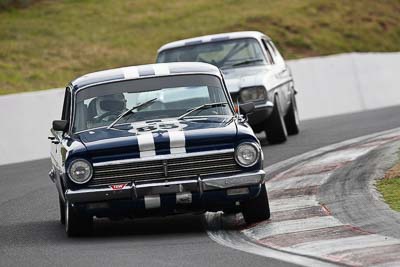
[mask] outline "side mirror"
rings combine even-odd
[[[52,124],[53,130],[58,131],[66,132],[68,129],[68,121],[66,120],[54,120]]]
[[[244,103],[239,105],[239,107],[241,114],[246,115],[247,115],[253,112],[255,108],[255,106],[253,102],[247,102],[249,103]]]

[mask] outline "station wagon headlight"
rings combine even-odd
[[[235,151],[235,157],[236,161],[240,166],[245,167],[250,167],[255,165],[258,161],[260,157],[261,152],[259,147],[257,144],[253,143],[243,143],[239,145],[238,145]]]
[[[266,89],[262,86],[255,86],[257,87],[253,87],[243,88],[240,92],[240,96],[241,102],[248,102],[252,101],[263,100],[267,99],[267,94]]]
[[[87,160],[81,159],[77,159],[73,161],[72,161],[68,168],[68,172],[67,170],[68,175],[72,181],[78,184],[83,184],[87,182],[91,179],[93,172],[93,170],[91,165]]]

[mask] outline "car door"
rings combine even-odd
[[[290,101],[289,84],[288,78],[290,74],[283,60],[283,58],[279,58],[271,45],[268,44],[268,40],[263,38],[262,40],[263,48],[265,52],[267,57],[271,62],[271,68],[272,76],[274,80],[274,88],[277,92],[279,97],[280,105],[285,114]]]
[[[67,152],[63,146],[64,133],[60,131],[56,131],[53,129],[51,129],[52,136],[50,136],[51,142],[51,159],[53,166],[58,173],[63,172],[65,156]],[[68,86],[65,91],[63,107],[61,119],[69,121],[70,119],[71,96],[71,91]]]
[[[282,56],[274,44],[270,39],[266,43],[272,54],[276,63],[279,67],[280,70],[278,74],[280,77],[281,81],[284,85],[285,99],[286,106],[287,108],[291,105],[292,95],[295,91],[291,89],[294,87],[293,83],[293,79],[288,65],[286,63]]]

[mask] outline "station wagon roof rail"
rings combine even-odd
[[[239,32],[234,32],[208,35],[181,40],[168,43],[159,48],[158,52],[162,52],[161,51],[179,47],[199,44],[202,43],[213,42],[227,40],[231,39],[248,38],[265,38],[269,40],[270,38],[266,35],[260,32],[256,31],[243,31]]]

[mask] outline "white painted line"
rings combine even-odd
[[[297,253],[301,253],[311,255],[316,255],[320,256],[342,251],[354,249],[358,249],[372,247],[376,247],[390,245],[400,244],[400,240],[393,238],[375,234],[366,235],[351,237],[328,240],[316,241],[304,243],[288,247]]]
[[[339,226],[343,225],[340,221],[335,218],[331,216],[326,216],[322,217],[315,217],[303,219],[294,220],[290,220],[270,223],[267,221],[259,224],[252,228],[242,230],[242,233],[254,239],[259,240],[271,236],[282,234],[291,233],[310,230],[320,229],[330,227]]]
[[[273,180],[267,181],[266,186],[267,184],[267,189],[271,191],[273,190],[277,190],[292,189],[308,187],[321,185],[326,182],[329,177],[331,174],[331,172],[327,172],[327,173],[307,175],[287,178]]]
[[[285,261],[300,264],[307,266],[322,266],[331,264],[329,262],[320,261],[318,264],[310,263],[305,264],[301,261],[320,260],[329,260],[326,256],[317,254],[309,254],[303,253],[295,247],[282,247],[282,249],[271,249],[248,240],[248,237],[257,240],[275,235],[321,229],[338,226],[343,226],[342,222],[331,216],[325,216],[321,217],[313,217],[305,219],[281,221],[277,222],[265,221],[251,228],[242,231],[226,230],[208,230],[207,232],[211,239],[223,245],[244,251],[268,257],[273,257]],[[365,150],[353,147],[350,151],[349,155],[340,156],[340,162],[332,153],[335,150],[364,141],[370,142],[376,139],[385,138],[389,136],[399,136],[400,128],[390,130],[356,138],[314,150],[275,164],[264,169],[270,177],[277,177],[267,182],[268,191],[301,188],[305,185],[314,186],[322,185],[331,174],[331,170],[318,175],[297,176],[290,177],[290,172],[303,166],[312,167],[321,165],[316,161],[313,166],[313,161],[318,158],[320,159],[324,157],[323,153],[330,153],[325,159],[327,164],[338,163],[359,157],[369,149]],[[293,207],[287,201],[296,202],[297,198],[290,198],[279,202],[271,200],[271,210],[274,211],[274,208],[285,210]],[[312,204],[312,198],[304,199],[299,201],[298,206],[302,206],[300,202]],[[284,172],[281,171],[287,166],[295,166]],[[381,266],[400,266],[389,263]],[[213,224],[210,219],[207,224]],[[376,245],[380,241],[375,239]]]
[[[310,165],[312,166],[314,161],[315,163],[319,165],[325,165],[343,162],[346,161],[352,161],[366,154],[375,148],[376,147],[361,147],[359,148],[350,148],[342,150],[336,151],[331,152],[313,161]]]
[[[390,262],[379,264],[373,266],[375,267],[396,267],[400,266],[400,261],[392,261],[394,262]]]
[[[231,230],[207,230],[208,236],[214,241],[221,245],[225,246],[242,251],[269,258],[277,259],[286,262],[303,266],[317,266],[326,267],[337,266],[337,264],[328,263],[328,262],[312,258],[308,258],[303,256],[268,248],[249,241],[249,240],[237,231]],[[221,215],[214,213],[206,213],[205,216],[208,225],[213,225],[217,222],[220,222],[219,217]]]
[[[350,145],[366,140],[376,138],[383,138],[399,136],[400,128],[392,129],[355,138],[344,141],[334,144],[330,145],[314,150],[301,154],[283,161],[274,164],[264,169],[268,175],[278,171],[286,166],[294,165],[300,162],[303,162],[310,159],[310,158],[315,157],[324,153],[332,151],[345,146]]]
[[[270,200],[270,206],[271,212],[285,211],[292,210],[309,207],[318,206],[319,206],[319,204],[314,195],[310,196],[305,196],[295,197],[287,199],[282,199]]]

